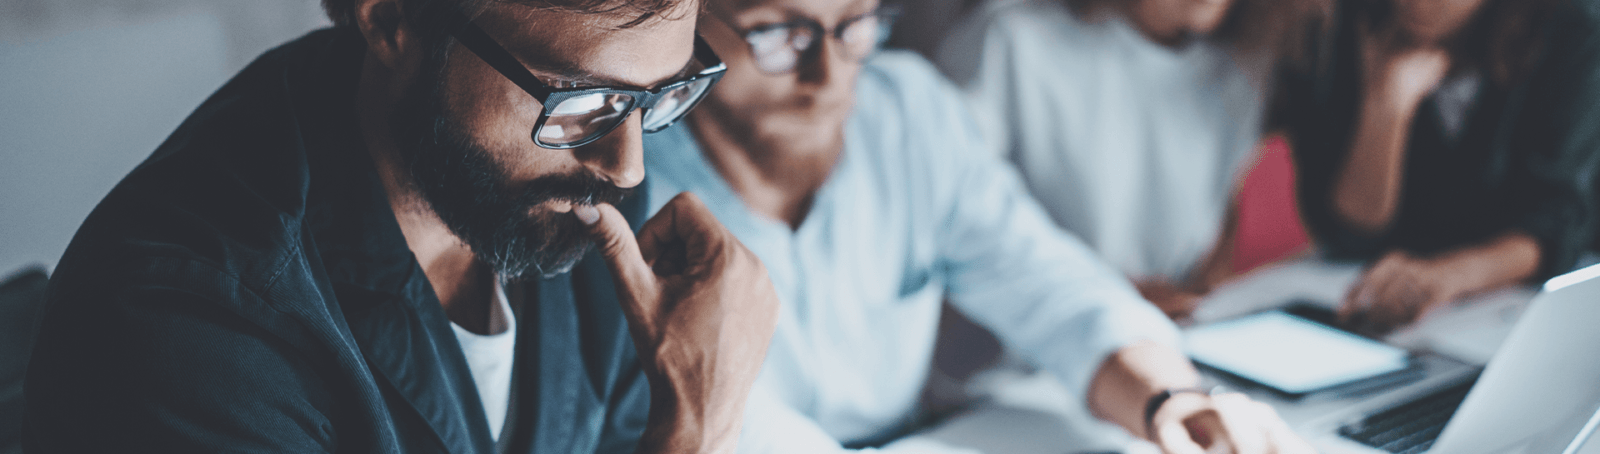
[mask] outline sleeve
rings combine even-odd
[[[1513,155],[1510,197],[1506,204],[1513,208],[1514,228],[1535,238],[1540,243],[1541,261],[1537,279],[1545,279],[1570,269],[1584,250],[1592,246],[1597,231],[1596,178],[1600,176],[1600,29],[1600,12],[1584,11],[1564,17],[1545,41],[1547,48],[1543,64],[1525,85],[1529,91],[1518,122],[1516,149],[1510,150]]]
[[[979,454],[975,451],[934,443],[919,443],[913,440],[903,440],[878,448],[852,449],[845,448],[814,421],[788,405],[758,382],[746,403],[744,422],[737,451],[742,454],[813,454],[846,453],[921,454]]]
[[[29,373],[24,446],[31,453],[165,452],[311,453],[336,451],[337,441],[329,416],[331,409],[329,390],[297,350],[249,321],[195,294],[164,288],[129,291],[107,303],[53,300],[54,306],[83,305],[87,308],[60,310],[45,322]]]
[[[939,130],[949,132],[934,152],[936,183],[932,190],[941,192],[941,206],[947,207],[938,234],[940,264],[947,274],[949,296],[958,309],[997,334],[1008,346],[1018,349],[1058,377],[1077,395],[1086,397],[1090,381],[1107,355],[1135,341],[1147,340],[1178,346],[1177,328],[1152,305],[1142,299],[1129,282],[1078,239],[1056,225],[1024,187],[1016,171],[994,154],[974,152],[982,142],[976,125],[960,111],[947,109],[931,115]]]

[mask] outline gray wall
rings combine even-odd
[[[111,187],[148,154],[206,97],[261,52],[327,23],[316,0],[0,0],[0,278],[31,263],[53,267],[79,224]]]

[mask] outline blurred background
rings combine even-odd
[[[80,223],[113,185],[149,154],[205,98],[261,52],[327,23],[317,0],[0,0],[0,138],[0,236],[0,277],[33,264],[53,268]]]

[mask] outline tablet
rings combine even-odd
[[[1404,371],[1410,366],[1408,353],[1404,350],[1277,311],[1272,311],[1189,329],[1185,335],[1187,353],[1195,360],[1205,365],[1275,389],[1288,394],[1299,395],[1379,376]]]

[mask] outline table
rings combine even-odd
[[[1078,399],[1048,373],[1015,368],[1002,368],[977,376],[971,385],[989,397],[984,402],[927,430],[897,442],[900,446],[921,447],[956,452],[963,448],[991,454],[1059,454],[1101,452],[1151,453],[1160,451],[1148,443],[1133,439],[1119,428],[1091,417]],[[1438,360],[1427,367],[1467,367],[1486,364],[1535,293],[1533,288],[1514,288],[1476,296],[1430,315],[1425,320],[1388,336],[1384,341],[1415,351],[1431,352],[1460,361]],[[1360,276],[1360,266],[1326,263],[1313,257],[1261,268],[1220,287],[1209,294],[1194,316],[1197,324],[1215,322],[1301,300],[1332,306],[1341,300],[1345,291]],[[1421,387],[1436,385],[1437,376],[1393,389],[1358,397],[1288,401],[1264,391],[1245,391],[1254,398],[1273,405],[1289,424],[1304,433],[1326,426],[1334,408],[1350,410],[1353,400],[1371,400]],[[1343,440],[1313,439],[1320,449],[1335,451]],[[1219,383],[1218,377],[1206,376],[1209,384]]]

